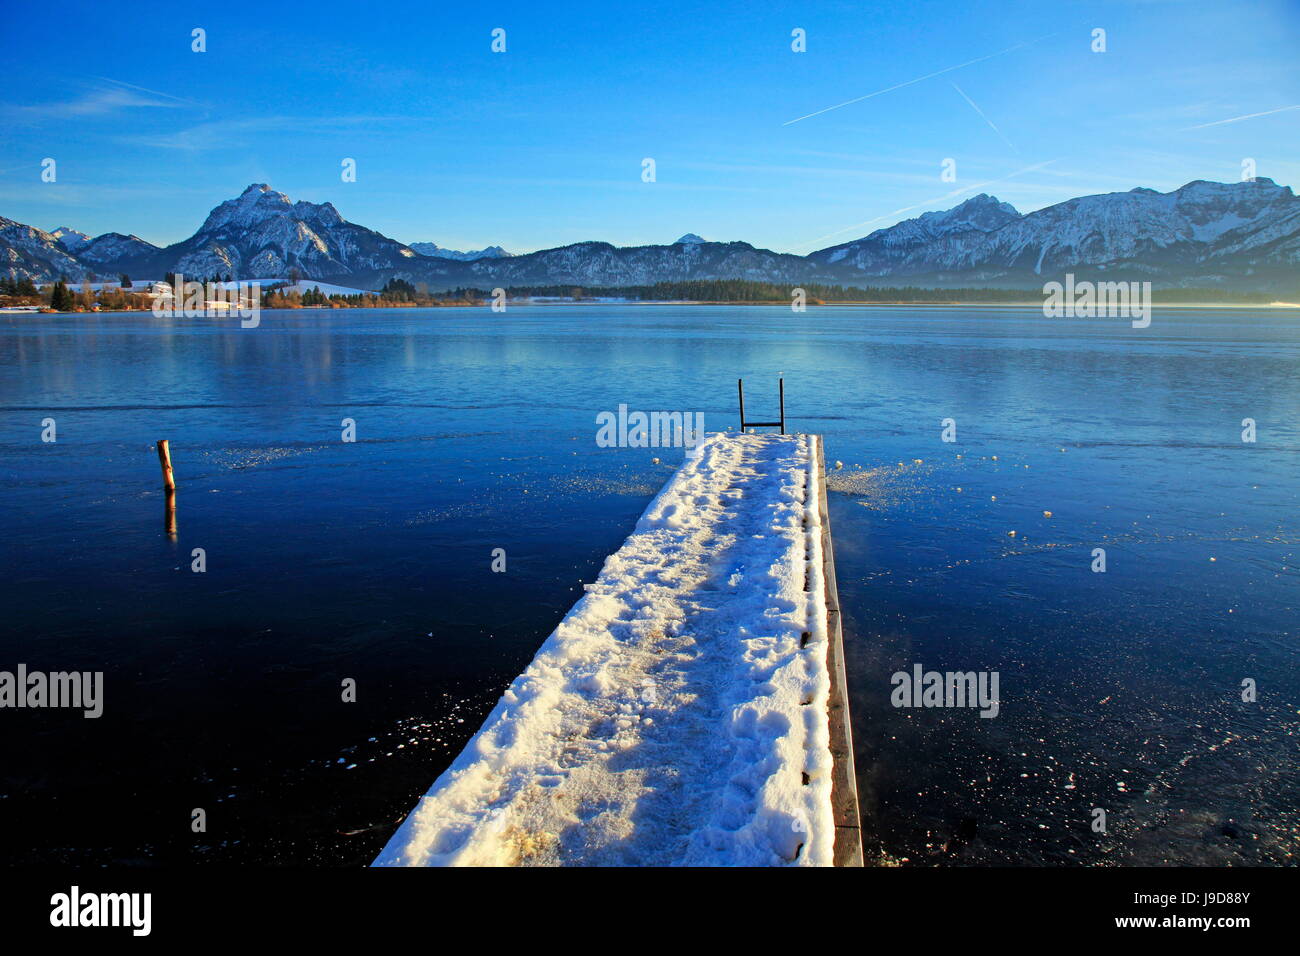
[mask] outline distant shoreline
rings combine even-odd
[[[432,290],[395,277],[378,290],[355,288],[290,275],[289,280],[262,278],[239,281],[211,279],[185,281],[184,299],[219,308],[235,294],[263,309],[354,308],[498,307],[506,302],[519,306],[573,305],[740,306],[789,307],[803,310],[811,306],[877,307],[1042,309],[1048,316],[1062,314],[1053,310],[1053,296],[1070,295],[1072,284],[1047,283],[1041,294],[1035,289],[822,286],[814,283],[791,289],[774,283],[745,280],[691,280],[627,286],[520,285],[490,290],[472,287]],[[183,280],[173,274],[141,284],[123,276],[130,286],[83,281],[79,288],[61,280],[38,289],[29,279],[0,286],[0,309],[32,307],[54,311],[126,311],[151,309],[156,297],[172,298],[172,284]],[[1240,292],[1221,289],[1173,287],[1154,291],[1149,283],[1142,283],[1141,308],[1262,309],[1300,309],[1294,290]],[[1113,283],[1124,303],[1139,293],[1123,283]]]
[[[558,300],[532,301],[521,299],[508,301],[512,307],[599,306],[700,306],[789,307],[786,303],[769,301],[683,300],[628,300],[616,302],[585,300]],[[960,308],[980,310],[1019,309],[1042,310],[1042,302],[968,302],[949,300],[921,301],[872,301],[807,303],[809,308],[863,307],[912,308]],[[1163,303],[1155,301],[1152,308],[1167,309],[1282,310],[1300,309],[1300,303],[1280,302],[1247,304],[1237,303]],[[125,309],[102,308],[91,310],[79,309],[63,313],[49,308],[0,307],[0,315],[10,316],[19,315],[127,314],[149,313],[149,308]],[[412,310],[440,310],[450,308],[490,308],[490,300],[479,303],[461,302],[426,305],[411,303],[387,303],[372,308]],[[267,306],[262,311],[306,312],[311,311],[341,311],[339,306],[310,305],[289,307]]]

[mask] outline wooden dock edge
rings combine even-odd
[[[826,493],[826,466],[822,436],[816,436],[815,462],[818,466],[817,490],[827,614],[828,652],[827,662],[831,685],[828,706],[830,749],[833,759],[832,782],[832,803],[835,831],[833,859],[835,866],[860,867],[864,865],[850,716],[841,621]]]

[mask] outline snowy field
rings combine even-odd
[[[455,762],[439,777],[375,860],[376,865],[831,865],[834,839],[827,706],[830,687],[817,483],[822,457],[816,436],[713,434],[696,449],[648,507],[631,534],[513,684]]]

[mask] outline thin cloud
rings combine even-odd
[[[163,92],[110,78],[93,77],[100,82],[110,84],[139,92],[157,98],[170,101],[177,106],[193,106],[192,101]]]
[[[1249,114],[1183,128],[1178,131],[1187,131],[1229,124],[1255,118],[1293,110],[1300,109],[1300,104],[1296,104],[1271,110]]]
[[[786,126],[881,95],[948,73],[1013,52],[1057,35],[1053,33],[1017,44],[1001,51],[983,56],[918,77],[805,115],[788,121],[781,125]]]
[[[101,85],[69,101],[26,106],[21,108],[24,113],[53,118],[79,118],[111,115],[127,109],[140,108],[177,108],[193,105],[184,100],[167,94],[111,79],[97,78]]]

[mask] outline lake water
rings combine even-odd
[[[1047,320],[1036,309],[691,307],[558,305],[532,308],[267,312],[256,330],[231,321],[126,315],[0,316],[0,669],[105,671],[104,715],[95,721],[61,710],[0,710],[0,860],[92,863],[259,862],[358,865],[369,861],[590,581],[682,457],[681,450],[597,448],[595,415],[618,409],[702,411],[707,431],[736,426],[735,378],[745,376],[749,417],[775,417],[777,376],[785,376],[789,429],[821,433],[834,471],[830,504],[846,639],[863,822],[872,859],[913,864],[1294,863],[1300,847],[1300,686],[1300,315],[1290,311],[1158,309],[1148,330],[1121,320]],[[892,708],[890,675],[920,662],[926,669],[999,672],[1001,711]],[[167,537],[155,439],[170,439],[178,486],[176,540]],[[191,832],[192,809],[206,810],[207,832]],[[192,549],[205,549],[207,572],[191,572]],[[492,549],[506,550],[507,572],[492,573]],[[1106,573],[1092,572],[1094,548],[1106,549]],[[1242,442],[1242,419],[1256,421],[1257,441]],[[55,419],[57,442],[41,441],[44,418]],[[956,443],[940,440],[946,418],[956,420]],[[1106,833],[1093,832],[1094,808],[1106,811]],[[346,679],[356,681],[356,703],[341,700]],[[1259,699],[1241,700],[1247,678]]]

